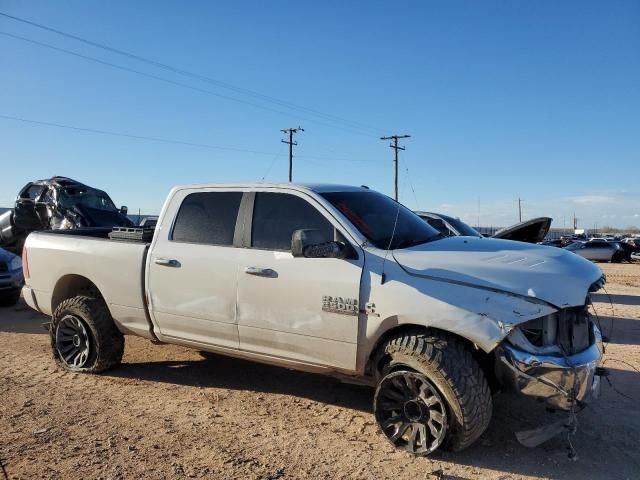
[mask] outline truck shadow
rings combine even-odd
[[[624,345],[640,345],[640,319],[629,318],[613,316],[606,316],[600,315],[596,321],[598,321],[602,332],[608,339],[609,343]]]
[[[107,374],[114,377],[133,378],[151,381],[206,388],[210,387],[289,395],[360,411],[371,411],[373,389],[369,387],[342,383],[338,380],[327,376],[297,371],[210,353],[206,353],[201,360],[147,362],[143,363],[126,363]]]
[[[608,305],[610,302],[614,304],[629,305],[640,305],[640,296],[636,295],[616,294],[594,293],[591,296],[593,302],[600,302]]]
[[[477,468],[485,468],[517,475],[561,479],[608,478],[632,478],[640,469],[640,456],[634,444],[640,435],[640,373],[616,368],[624,366],[611,359],[606,366],[611,369],[611,380],[617,392],[605,384],[599,402],[579,413],[580,426],[572,440],[580,459],[577,463],[568,459],[567,441],[564,435],[556,437],[536,448],[527,448],[520,445],[513,434],[517,431],[535,428],[568,417],[565,412],[549,413],[536,401],[509,394],[500,394],[494,397],[494,413],[490,427],[474,445],[460,453],[438,452],[425,461],[445,462]],[[149,362],[125,364],[106,375],[128,378],[204,388],[219,388],[250,392],[292,396],[359,412],[372,417],[373,388],[346,384],[331,378],[316,374],[304,373],[232,358],[207,354],[207,358],[200,360]],[[448,475],[446,465],[441,463],[442,473],[434,478],[463,479]],[[622,410],[626,412],[625,416],[615,415]],[[425,463],[425,469],[435,465]]]

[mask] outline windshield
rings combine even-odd
[[[460,236],[467,236],[482,237],[480,233],[470,226],[459,219],[445,215],[439,215],[457,230]]]
[[[100,210],[113,211],[117,211],[115,206],[107,194],[101,191],[83,187],[68,187],[60,191],[59,202],[62,207],[69,209],[75,206],[90,208]]]
[[[382,249],[392,249],[405,248],[441,238],[442,235],[410,210],[386,196],[374,191],[366,192],[336,192],[322,193],[321,195],[350,220],[353,225],[376,247]],[[397,223],[392,245],[390,244],[397,215]]]

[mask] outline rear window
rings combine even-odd
[[[242,197],[242,192],[203,192],[189,194],[183,201],[176,218],[171,238],[173,241],[215,245],[233,245],[234,232],[240,204]]]
[[[425,217],[421,217],[430,225],[441,233],[446,236],[454,236],[455,234],[448,227],[443,220],[434,218]]]

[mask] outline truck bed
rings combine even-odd
[[[68,286],[84,282],[91,282],[101,293],[118,327],[125,333],[133,333],[149,338],[153,338],[146,308],[144,285],[144,274],[148,243],[131,240],[112,240],[107,237],[111,229],[96,228],[92,229],[64,230],[31,233],[27,239],[26,244],[29,269],[29,287],[25,287],[24,295],[27,302],[45,314],[51,315]]]

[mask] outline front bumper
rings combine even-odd
[[[596,375],[596,370],[602,359],[602,338],[599,329],[592,324],[593,334],[595,341],[591,346],[579,353],[569,356],[531,354],[519,349],[505,341],[497,349],[497,375],[502,384],[521,394],[543,399],[549,407],[565,410],[569,410],[574,402],[583,403],[588,403],[598,398],[600,391],[600,376]]]

